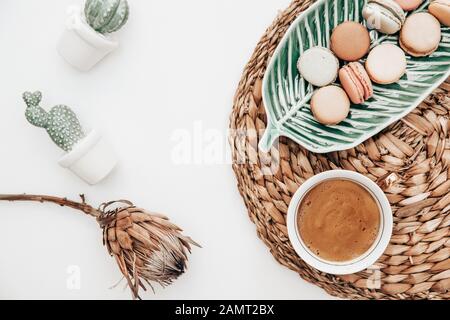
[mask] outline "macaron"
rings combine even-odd
[[[366,21],[368,25],[371,29],[375,29],[382,33],[387,34],[393,34],[399,31],[402,27],[405,21],[406,17],[405,13],[398,3],[393,0],[368,0],[367,4],[363,8],[362,14]]]
[[[403,49],[406,52],[412,56],[419,57],[427,56],[433,53],[439,46],[441,39],[441,30],[439,21],[432,15],[426,12],[421,12],[410,15],[407,19],[401,31],[399,39],[400,45]]]
[[[337,77],[339,66],[339,61],[329,49],[318,46],[317,47],[313,47],[305,51],[300,57],[297,64],[298,70],[305,80],[312,84],[312,85],[320,87],[325,86],[335,81]]]
[[[416,9],[425,1],[423,0],[395,0],[404,11],[411,11]]]
[[[373,82],[380,84],[389,84],[397,82],[405,73],[407,64],[406,57],[404,51],[396,45],[388,43],[385,43],[377,46],[371,50],[367,58],[365,67],[370,78]]]
[[[339,79],[343,88],[344,88],[352,103],[356,104],[360,104],[370,98],[373,94],[373,90],[372,83],[364,67],[358,62],[351,62],[340,69],[339,74]]]
[[[355,61],[360,59],[366,55],[370,47],[370,36],[368,30],[361,24],[352,21],[348,21],[339,25],[333,30],[330,41],[331,50],[335,53],[337,57],[345,61]]]
[[[430,4],[428,9],[430,13],[440,21],[440,23],[448,27],[450,27],[450,0],[435,0],[430,3]]]
[[[311,101],[311,111],[318,122],[325,125],[332,125],[337,124],[344,120],[348,115],[350,108],[350,101],[345,91],[341,88],[334,85],[319,88],[313,95]]]

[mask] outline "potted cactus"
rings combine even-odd
[[[67,21],[65,30],[60,38],[57,48],[60,55],[70,64],[81,71],[88,71],[107,55],[118,47],[118,41],[112,34],[124,26],[128,19],[129,15],[129,8],[127,0],[85,0],[84,10],[77,6],[74,6],[69,9],[69,16]]]
[[[23,93],[23,98],[27,106],[25,114],[26,118],[32,125],[45,129],[55,144],[66,152],[59,162],[61,166],[70,170],[85,181],[92,185],[96,184],[102,180],[113,170],[117,163],[116,156],[104,139],[94,130],[86,134],[79,122],[75,113],[68,107],[64,105],[58,105],[54,107],[48,112],[40,106],[42,94],[38,91],[33,93],[27,92]]]

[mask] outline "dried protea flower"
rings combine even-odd
[[[164,286],[169,285],[185,271],[188,258],[187,254],[191,251],[191,245],[197,245],[193,240],[182,235],[179,227],[171,223],[167,217],[163,215],[149,212],[143,209],[135,207],[131,202],[125,201],[105,203],[100,208],[101,216],[97,218],[103,230],[103,242],[107,247],[110,254],[114,256],[135,297],[138,297],[139,286],[145,289],[143,281],[151,287],[152,283],[158,283]],[[113,210],[114,205],[120,205]]]
[[[180,228],[169,221],[166,216],[135,207],[131,202],[126,200],[114,201],[103,204],[97,209],[87,204],[83,195],[81,195],[82,202],[71,201],[65,198],[39,195],[0,195],[0,200],[7,201],[20,201],[49,202],[76,209],[96,218],[103,230],[103,242],[109,252],[115,259],[131,290],[134,299],[139,299],[139,289],[146,290],[146,284],[153,289],[153,284],[157,283],[164,287],[170,284],[185,272],[187,264],[188,255],[191,251],[191,245],[198,246],[192,239],[183,235]]]

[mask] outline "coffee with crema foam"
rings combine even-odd
[[[366,188],[353,181],[336,179],[325,181],[316,186],[307,193],[298,208],[297,225],[300,237],[312,253],[324,260],[332,262],[344,262],[353,260],[365,254],[372,246],[376,240],[380,229],[381,211],[377,201]]]

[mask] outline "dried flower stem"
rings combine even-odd
[[[46,203],[53,203],[63,207],[69,207],[83,212],[88,215],[98,218],[101,216],[101,212],[86,203],[84,195],[80,195],[82,202],[78,202],[70,200],[66,198],[42,195],[13,194],[8,195],[7,194],[3,195],[0,195],[0,201],[12,201],[10,202],[21,201],[35,202]]]

